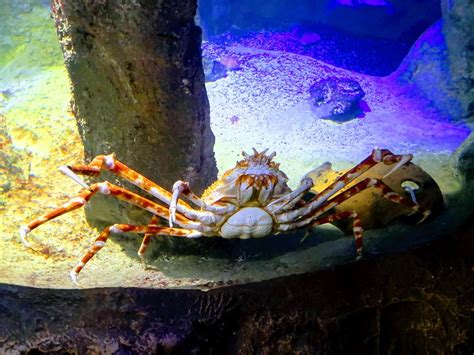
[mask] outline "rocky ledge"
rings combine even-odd
[[[443,238],[417,249],[394,255],[376,258],[327,270],[275,279],[259,283],[215,288],[207,291],[204,285],[201,290],[175,289],[103,288],[66,290],[24,287],[4,284],[0,284],[0,353],[66,354],[89,353],[124,354],[146,353],[233,354],[273,353],[284,354],[382,353],[387,354],[406,353],[455,354],[473,353],[474,349],[474,290],[472,256],[474,251],[473,226],[465,227],[464,232]]]

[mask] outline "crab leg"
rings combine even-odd
[[[81,207],[86,204],[89,200],[96,192],[88,189],[82,189],[76,197],[71,198],[68,202],[48,213],[38,218],[26,225],[21,226],[19,231],[22,243],[27,247],[31,247],[31,245],[26,239],[28,233],[34,229],[48,221]]]
[[[102,170],[110,171],[118,176],[123,178],[140,188],[154,196],[163,202],[169,204],[172,194],[155,183],[119,161],[115,158],[115,154],[108,155],[98,155],[87,165],[78,165],[68,166],[69,169],[78,174],[90,176],[99,176]],[[188,204],[183,203],[186,207],[190,208]]]
[[[282,223],[280,219],[280,216],[277,216],[277,222],[281,223],[278,230],[285,231],[305,226],[314,223],[315,219],[327,212],[351,197],[364,190],[371,187],[378,188],[381,192],[383,197],[388,200],[405,206],[413,210],[414,211],[423,215],[422,219],[418,223],[422,222],[430,215],[431,211],[422,209],[419,205],[415,203],[410,199],[404,197],[395,192],[380,179],[368,178],[358,183],[325,203],[317,209],[296,222],[290,223]]]
[[[355,241],[356,251],[359,259],[362,255],[363,237],[363,230],[360,219],[355,211],[343,211],[341,212],[337,212],[316,220],[312,224],[312,226],[335,222],[339,220],[349,218],[353,218],[353,234]]]
[[[286,194],[271,202],[267,207],[270,212],[275,213],[287,210],[291,208],[299,202],[303,197],[313,186],[313,180],[308,177],[303,178],[299,187],[292,191]]]
[[[107,170],[125,179],[141,189],[149,193],[164,203],[170,204],[174,201],[176,210],[190,219],[196,219],[205,224],[213,224],[218,222],[222,218],[210,213],[197,211],[185,202],[173,198],[172,194],[155,183],[127,166],[119,161],[115,159],[114,153],[109,155],[100,155],[94,158],[89,165],[79,165],[75,166],[61,167],[60,170],[69,176],[75,181],[82,185],[78,176],[74,177],[74,173],[86,175],[99,175],[101,170]],[[196,203],[200,208],[203,203],[200,199],[188,189],[191,202]],[[68,174],[68,168],[70,171]]]
[[[62,206],[52,211],[20,228],[20,234],[22,242],[25,246],[30,247],[30,245],[26,239],[27,234],[34,229],[48,221],[66,213],[81,207],[87,203],[93,195],[98,192],[107,195],[111,195],[139,207],[149,211],[158,216],[165,219],[169,219],[169,213],[168,209],[158,204],[139,195],[120,187],[107,182],[92,184],[89,188],[81,190],[77,196],[72,198]],[[201,229],[200,223],[194,222],[179,214],[176,216],[177,224],[184,228],[193,229]]]
[[[145,233],[144,237],[143,237],[141,245],[138,252],[138,256],[140,257],[144,269],[147,269],[147,266],[146,261],[144,257],[145,252],[153,235],[152,233]],[[153,215],[151,219],[150,220],[149,225],[157,225],[159,221],[159,217],[157,215]]]
[[[215,205],[208,205],[193,192],[189,189],[189,183],[184,181],[178,180],[173,186],[171,200],[169,206],[170,213],[169,226],[172,227],[175,222],[175,218],[176,210],[179,210],[180,196],[183,195],[191,202],[208,212],[213,212],[209,213],[198,211],[182,211],[182,213],[190,218],[197,219],[206,224],[214,224],[222,220],[222,216],[233,211],[236,207],[233,205],[225,205],[221,206]],[[215,213],[220,216],[213,215]]]
[[[91,247],[81,259],[70,273],[71,280],[77,285],[79,285],[77,279],[79,274],[89,260],[100,250],[104,247],[109,237],[110,233],[124,233],[128,232],[139,233],[145,233],[146,236],[153,235],[161,235],[181,237],[192,238],[197,238],[202,236],[202,234],[195,230],[190,230],[178,228],[170,228],[156,225],[140,226],[125,224],[115,224],[106,228],[105,228],[99,236],[95,240]],[[139,255],[143,263],[143,255],[140,255],[141,247],[139,253]]]
[[[306,174],[301,180],[300,185],[297,189],[288,193],[273,201],[267,206],[267,209],[274,214],[280,211],[284,211],[292,208],[302,199],[305,194],[309,192],[314,185],[313,179],[309,177],[309,174],[313,174],[317,176],[331,169],[331,165],[328,161],[322,164],[322,165]]]
[[[172,194],[157,184],[124,164],[116,159],[114,154],[108,155],[99,155],[92,160],[89,165],[78,165],[68,166],[69,169],[78,174],[93,176],[98,176],[102,170],[107,170],[123,178],[139,188],[147,192],[161,201],[169,205],[172,200]],[[199,217],[202,213],[193,209],[190,205],[183,201],[177,201],[177,211],[189,217],[187,218],[206,218],[206,216],[202,217]],[[189,196],[190,201],[201,207],[203,203],[197,196],[190,192]]]
[[[386,176],[387,176],[408,162],[412,159],[412,155],[395,155],[386,149],[374,149],[371,155],[338,178],[335,182],[319,193],[305,204],[303,207],[280,215],[279,218],[280,223],[285,223],[294,220],[300,216],[309,214],[325,203],[329,199],[347,186],[351,182],[377,164],[382,162],[387,165],[396,164]]]

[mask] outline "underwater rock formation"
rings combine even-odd
[[[226,77],[228,72],[232,71],[236,71],[241,69],[239,61],[235,58],[231,56],[224,56],[220,58],[216,59],[206,56],[202,58],[205,77],[205,82],[212,82],[222,78]]]
[[[473,228],[467,226],[464,233],[444,238],[420,249],[346,265],[329,270],[279,278],[265,282],[219,288],[204,292],[199,290],[134,288],[48,289],[0,284],[0,353],[80,353],[128,354],[132,353],[185,354],[335,354],[345,353],[366,354],[471,354],[474,350],[473,306],[472,257],[474,250]]]
[[[454,84],[451,78],[449,65],[448,52],[446,41],[442,31],[446,21],[440,20],[426,30],[413,45],[409,52],[393,75],[400,81],[405,84],[412,85],[418,89],[422,94],[432,102],[434,107],[444,114],[451,116],[453,120],[460,120],[462,116],[461,107],[457,95],[453,89]]]
[[[474,193],[474,133],[471,133],[469,137],[465,141],[452,156],[452,161],[459,178],[462,182],[464,186],[468,191],[470,195]]]
[[[444,23],[443,30],[447,43],[453,89],[458,100],[461,106],[461,117],[467,121],[474,122],[474,33],[474,3],[469,0],[442,0],[442,6]]]
[[[316,108],[316,112],[319,117],[337,120],[345,120],[353,118],[361,112],[359,105],[360,100],[365,96],[365,92],[362,89],[357,81],[350,79],[333,77],[323,79],[319,79],[311,86],[310,91],[311,100]]]
[[[470,29],[474,27],[474,6],[466,1],[456,0],[450,1],[442,0],[443,18],[426,30],[423,34],[415,43],[407,56],[394,74],[398,80],[410,85],[414,85],[426,97],[431,100],[434,107],[454,121],[474,122],[474,49],[471,44],[474,39],[474,35]],[[472,197],[474,193],[474,138],[472,132],[467,140],[460,146],[452,157],[451,161],[463,186],[462,198],[466,200],[464,204],[467,209],[472,206]]]
[[[55,0],[52,6],[58,34],[72,85],[73,107],[88,160],[99,154],[116,153],[117,158],[168,190],[177,179],[190,181],[192,187],[198,194],[213,181],[217,174],[213,149],[214,137],[210,129],[208,100],[206,96],[201,58],[201,31],[194,23],[196,0],[180,1],[133,1],[103,2]],[[90,222],[130,221],[128,209],[117,207],[116,202],[105,203],[103,199],[95,198],[87,210]],[[113,177],[106,178],[115,182]]]

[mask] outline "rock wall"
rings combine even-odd
[[[440,20],[428,28],[412,46],[409,52],[398,68],[392,75],[396,76],[398,80],[407,85],[412,85],[433,103],[434,107],[453,120],[462,120],[462,109],[456,91],[453,87],[454,83],[451,76],[447,45],[443,31],[444,21]]]
[[[467,199],[466,204],[469,200],[469,205],[473,204],[472,199],[474,192],[474,133],[471,133],[470,135],[451,157],[452,162],[458,175],[458,177],[462,183],[464,188],[464,198]]]
[[[451,72],[451,76],[455,93],[461,105],[461,117],[469,122],[474,123],[474,28],[474,3],[469,0],[442,0],[442,7],[444,22],[443,32],[446,38]]]
[[[458,118],[470,124],[471,130],[474,125],[474,14],[474,3],[469,0],[442,0],[442,7],[444,23],[443,30],[446,39],[450,71],[451,89],[455,96],[460,108]],[[465,192],[462,198],[466,199],[466,206],[471,206],[474,194],[474,136],[472,133],[468,138],[452,157],[453,164],[457,170],[464,187]]]
[[[121,0],[99,1],[53,0],[52,7],[67,69],[71,79],[73,98],[73,108],[84,144],[87,160],[97,155],[115,152],[118,159],[168,189],[179,179],[190,181],[192,187],[198,194],[213,181],[217,174],[213,150],[214,137],[210,129],[209,106],[205,90],[201,56],[201,30],[193,23],[197,5],[195,0],[151,1],[133,1]],[[91,222],[106,222],[129,221],[130,213],[110,199],[111,203],[95,198],[87,210]]]

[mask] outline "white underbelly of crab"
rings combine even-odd
[[[264,237],[270,234],[273,228],[273,221],[271,216],[263,209],[256,207],[247,207],[240,210],[230,217],[221,227],[220,232],[221,237],[228,239],[239,238],[239,239],[258,238]]]

